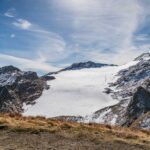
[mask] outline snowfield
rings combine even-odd
[[[90,114],[102,108],[118,103],[118,101],[114,99],[113,99],[108,95],[103,92],[104,88],[108,87],[108,83],[113,82],[119,77],[114,76],[122,69],[128,68],[130,66],[134,65],[138,62],[137,61],[133,61],[125,65],[121,66],[119,66],[105,67],[93,69],[86,69],[70,71],[65,71],[55,75],[56,79],[57,80],[49,81],[48,84],[50,85],[50,89],[44,91],[42,96],[38,99],[37,98],[36,104],[32,106],[30,105],[25,105],[24,108],[25,112],[24,113],[25,116],[35,116],[39,115],[47,117],[53,117],[65,115],[69,116],[72,115],[77,116],[79,115],[84,116],[88,114]]]

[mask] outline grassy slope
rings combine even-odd
[[[26,118],[18,115],[10,115],[6,114],[4,115],[0,115],[0,150],[40,150],[111,150],[117,150],[121,149],[122,150],[150,150],[150,132],[142,130],[132,129],[126,128],[112,127],[108,125],[84,124],[64,122],[58,120],[46,119],[42,117],[35,117],[37,118],[30,117]]]

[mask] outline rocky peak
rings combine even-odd
[[[150,53],[144,53],[142,54],[136,58],[135,57],[135,61],[139,61],[146,60],[150,59]]]
[[[33,80],[38,79],[38,76],[36,72],[27,71],[29,72],[24,72],[23,76],[24,78],[32,80],[33,78]]]
[[[15,72],[19,72],[21,70],[13,66],[6,66],[1,68],[0,69],[0,74],[11,73]]]

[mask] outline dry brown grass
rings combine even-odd
[[[88,139],[92,141],[96,144],[101,140],[109,141],[113,142],[121,142],[131,144],[135,144],[145,145],[149,147],[150,147],[150,132],[145,130],[141,130],[133,128],[127,128],[115,127],[108,125],[100,125],[92,123],[87,124],[79,123],[68,122],[57,120],[52,119],[48,119],[44,117],[39,116],[35,117],[25,117],[18,114],[0,114],[0,129],[3,130],[9,130],[13,132],[26,132],[33,133],[37,134],[43,132],[48,132],[52,134],[59,133],[65,137],[68,138],[73,137],[79,139]]]

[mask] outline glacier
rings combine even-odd
[[[45,90],[40,98],[37,99],[35,104],[33,105],[24,105],[23,107],[24,111],[23,115],[28,116],[38,116],[36,115],[48,117],[65,116],[85,116],[91,114],[96,111],[105,107],[107,107],[118,103],[118,100],[114,99],[109,95],[105,93],[104,94],[104,89],[107,88],[109,83],[111,82],[115,82],[118,78],[117,74],[120,70],[125,69],[138,63],[138,61],[132,61],[124,65],[118,66],[108,66],[100,68],[93,68],[78,70],[74,70],[64,71],[59,73],[55,75],[56,80],[48,81],[48,85],[50,86],[50,90]]]

